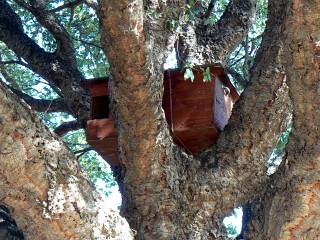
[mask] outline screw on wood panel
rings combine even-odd
[[[224,93],[226,96],[230,94],[230,89],[228,87],[224,86],[222,86],[222,90],[223,88]]]

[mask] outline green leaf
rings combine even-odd
[[[204,69],[203,68],[199,68],[203,71],[203,80],[204,82],[208,82],[212,80],[211,79],[210,69],[208,66],[204,72]]]
[[[191,69],[190,68],[186,68],[186,70],[184,74],[184,80],[186,80],[190,78],[190,79],[193,83],[194,79],[194,75]]]

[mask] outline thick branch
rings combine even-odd
[[[81,168],[72,152],[53,134],[49,130],[29,107],[0,83],[0,115],[1,123],[0,140],[1,144],[0,159],[0,178],[6,181],[0,181],[1,203],[11,210],[13,217],[24,234],[25,239],[48,239],[52,240],[71,239],[106,239],[112,237],[120,239],[134,239],[127,223],[115,212],[106,208],[106,204]]]
[[[9,87],[14,93],[25,101],[34,111],[41,112],[51,113],[52,112],[63,112],[67,113],[71,115],[73,113],[69,108],[65,101],[65,99],[56,99],[52,100],[36,99],[16,89]]]
[[[69,132],[75,130],[81,129],[82,127],[81,123],[79,121],[75,120],[76,121],[65,122],[59,126],[54,130],[54,134],[55,133],[61,137],[68,133]]]
[[[31,4],[30,9],[32,13],[36,18],[40,24],[48,30],[54,37],[57,42],[58,47],[57,50],[57,54],[62,58],[72,62],[72,64],[75,64],[76,60],[74,48],[72,38],[62,24],[61,24],[53,13],[46,9],[46,6],[43,0],[28,0]]]
[[[195,25],[189,24],[183,27],[183,31],[180,38],[180,50],[181,61],[198,64],[205,64],[214,62],[218,62],[223,64],[227,57],[238,45],[246,35],[253,21],[255,14],[256,0],[243,1],[241,0],[233,0],[235,1],[230,1],[223,15],[217,23],[213,25],[208,25],[203,22],[205,21],[196,21]]]
[[[285,73],[286,65],[286,57],[283,50],[284,37],[283,32],[283,28],[280,27],[285,17],[280,7],[269,9],[269,18],[260,49],[256,57],[255,63],[251,71],[251,80],[249,85],[245,90],[236,105],[225,131],[220,134],[218,141],[212,148],[202,153],[201,159],[207,167],[202,170],[200,174],[207,175],[207,186],[212,186],[211,191],[222,196],[232,196],[237,195],[238,199],[225,198],[221,201],[216,202],[217,209],[229,206],[230,211],[235,205],[239,205],[252,200],[265,190],[268,179],[266,163],[270,156],[273,149],[276,145],[281,134],[287,127],[290,121],[292,114],[292,107],[287,85],[286,81],[287,77]],[[223,189],[221,192],[216,189]]]
[[[319,109],[320,103],[319,93],[320,79],[320,47],[319,43],[320,35],[320,26],[319,17],[320,5],[312,1],[304,1],[303,5],[299,1],[287,0],[271,0],[268,8],[277,9],[279,13],[286,17],[276,28],[281,29],[285,38],[283,45],[283,50],[286,57],[286,70],[288,84],[290,91],[290,97],[293,103],[293,128],[286,149],[285,159],[280,166],[278,171],[273,175],[268,190],[261,200],[259,207],[255,209],[252,221],[248,228],[252,231],[245,235],[245,239],[283,239],[287,237],[298,239],[319,239],[320,222],[316,220],[320,214],[320,209],[318,204],[320,158],[320,113]]]
[[[50,27],[56,26],[58,28],[51,30],[57,35],[57,39],[62,41],[66,40],[67,42],[60,46],[60,51],[62,55],[70,55],[67,57],[61,57],[59,54],[46,52],[24,33],[21,21],[18,15],[13,11],[5,0],[0,0],[0,7],[2,11],[0,13],[0,40],[2,41],[20,57],[24,59],[32,70],[37,73],[43,78],[48,81],[50,85],[54,85],[61,89],[61,91],[69,107],[73,111],[73,115],[79,119],[84,127],[89,117],[89,109],[90,101],[87,89],[80,83],[83,78],[76,65],[74,57],[69,57],[75,55],[69,51],[73,51],[72,41],[69,41],[69,35],[65,33],[65,29],[61,28],[54,17],[52,23],[45,21],[49,20],[40,14],[43,14],[41,4],[34,7],[32,11],[38,13],[41,20]]]

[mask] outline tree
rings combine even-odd
[[[318,109],[319,103],[319,11],[320,6],[313,1],[269,0],[267,26],[258,52],[250,72],[250,80],[234,110],[228,125],[220,135],[217,143],[195,156],[188,155],[172,142],[161,105],[162,93],[163,63],[171,48],[175,47],[179,57],[179,64],[191,64],[224,63],[229,55],[246,36],[255,14],[255,1],[231,0],[220,20],[212,24],[209,20],[216,1],[121,1],[101,0],[97,6],[89,1],[74,1],[58,7],[39,0],[22,1],[16,0],[16,4],[32,13],[40,24],[51,33],[56,43],[54,52],[45,51],[23,32],[22,19],[13,10],[13,4],[0,0],[0,38],[17,56],[19,62],[38,74],[61,94],[52,102],[77,118],[67,128],[84,128],[89,115],[88,94],[82,83],[83,77],[76,63],[76,57],[72,37],[57,16],[59,10],[85,4],[96,9],[100,23],[101,43],[110,65],[109,91],[119,142],[119,157],[122,165],[114,170],[122,192],[123,200],[121,213],[136,232],[136,239],[224,239],[226,234],[220,222],[234,207],[249,203],[252,218],[247,220],[245,239],[300,239],[308,237],[315,240],[319,235],[319,210],[317,206],[320,150],[319,141],[320,118]],[[83,233],[88,238],[95,238],[88,233],[94,226],[94,211],[101,208],[101,201],[88,197],[80,209],[75,202],[75,198],[65,192],[67,212],[55,205],[49,190],[68,185],[67,179],[76,177],[77,181],[77,192],[95,194],[72,157],[59,140],[40,124],[38,119],[5,87],[1,85],[1,165],[3,182],[0,188],[6,190],[1,202],[13,210],[13,215],[18,225],[28,237],[45,239],[43,226],[53,232],[49,239],[76,238]],[[283,162],[275,174],[268,177],[266,163],[283,132],[287,129],[292,120],[292,129]],[[39,215],[42,201],[48,205],[50,220],[45,220],[46,210]],[[26,188],[16,177],[10,178],[13,172],[18,176],[23,176],[28,183]],[[22,158],[30,167],[12,167],[12,163],[20,163]],[[64,230],[61,220],[68,228],[61,237],[54,229]],[[28,203],[29,212],[21,211],[22,202]],[[27,225],[25,219],[35,220],[41,224]],[[80,228],[88,222],[92,222],[79,235]],[[73,218],[67,216],[78,216],[77,224],[71,225]],[[101,230],[100,235],[111,236]],[[18,150],[23,155],[13,155]],[[36,170],[26,174],[25,170]],[[66,123],[61,128],[66,129]]]

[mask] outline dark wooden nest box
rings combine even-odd
[[[203,149],[213,144],[217,139],[219,134],[224,128],[227,123],[231,113],[233,105],[237,100],[239,96],[236,90],[225,73],[223,68],[219,66],[210,66],[211,81],[207,82],[203,82],[203,71],[198,68],[193,69],[194,81],[184,80],[184,75],[181,69],[168,70],[164,72],[164,86],[163,107],[168,125],[170,129],[171,135],[175,143],[186,150],[190,154],[199,152]],[[106,78],[91,80],[87,80],[83,83],[90,90],[91,100],[91,115],[87,126],[86,135],[88,143],[112,166],[119,165],[117,150],[117,137],[113,121],[109,113],[108,82]]]

